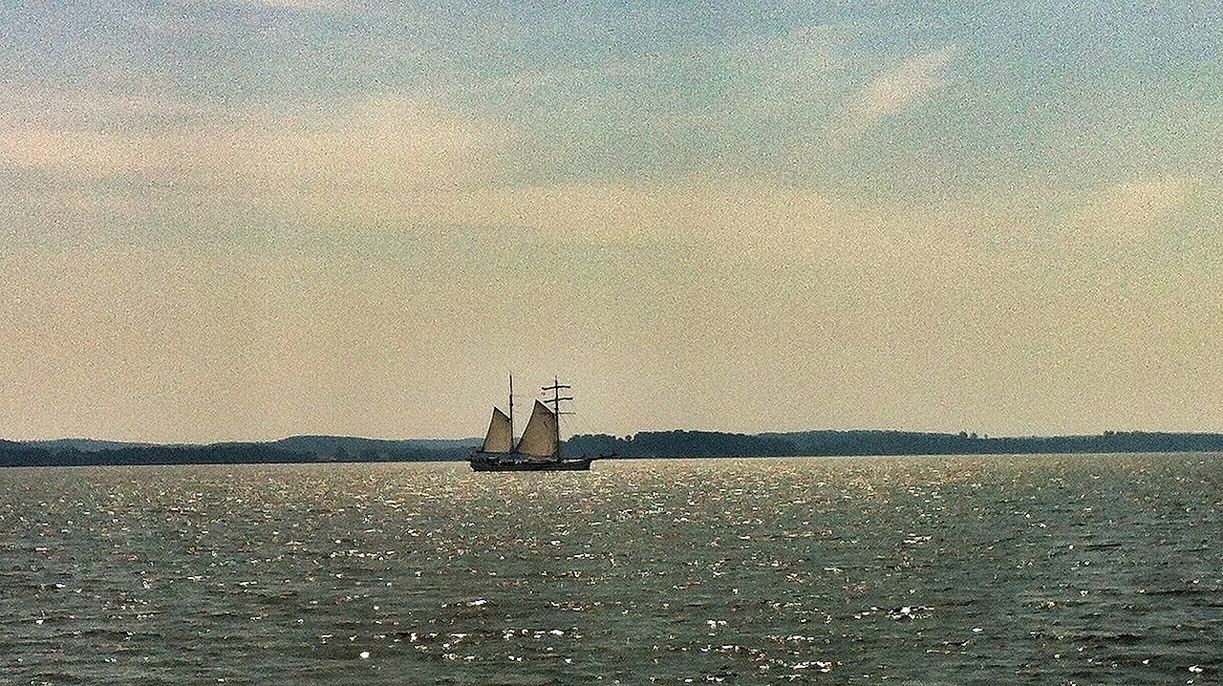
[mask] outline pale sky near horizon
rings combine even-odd
[[[1130,429],[1223,431],[1223,6],[1216,2],[995,3],[958,1],[437,3],[318,0],[3,3],[0,28],[0,438],[25,439],[71,436],[150,441],[259,440],[306,432],[404,438],[480,435],[512,369],[520,388],[538,387],[557,373],[576,387],[574,431],[616,433],[672,428],[748,431],[859,427],[1038,435]]]

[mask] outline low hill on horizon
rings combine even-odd
[[[159,444],[147,442],[134,442],[80,438],[63,438],[21,442],[25,445],[46,450],[53,453],[58,453],[74,451],[83,452],[100,452],[138,447],[151,447]]]
[[[384,439],[349,436],[319,435],[303,434],[267,441],[224,441],[212,443],[163,443],[91,439],[79,437],[15,442],[31,447],[44,449],[54,453],[71,451],[88,452],[101,452],[141,447],[204,447],[212,445],[264,444],[291,451],[322,454],[331,453],[340,448],[350,451],[366,449],[405,449],[409,448],[440,449],[480,445],[480,438],[445,439]]]
[[[385,453],[395,453],[419,451],[451,451],[457,449],[471,449],[479,446],[483,440],[478,438],[452,439],[381,439],[360,437],[321,435],[295,435],[267,443],[283,450],[321,455],[334,455],[340,452],[351,454],[358,454],[370,451]]]
[[[300,435],[264,442],[222,442],[206,444],[161,444],[73,438],[19,442],[0,440],[0,466],[63,466],[215,463],[226,464],[249,463],[273,463],[409,461],[454,460],[466,459],[470,451],[481,444],[481,439],[378,439],[344,436]]]

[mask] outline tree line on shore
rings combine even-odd
[[[566,444],[572,454],[613,455],[625,458],[759,456],[855,456],[890,455],[1123,453],[1136,452],[1223,452],[1223,434],[1203,433],[1125,432],[1108,431],[1097,435],[1006,437],[989,437],[967,432],[957,434],[875,430],[828,430],[782,433],[744,434],[683,430],[677,431],[648,431],[621,438],[602,434],[573,436]]]

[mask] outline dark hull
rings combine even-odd
[[[584,458],[538,461],[491,459],[485,459],[477,455],[470,460],[470,464],[473,471],[482,472],[531,471],[588,471],[594,458]]]

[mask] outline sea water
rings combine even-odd
[[[0,684],[775,684],[779,683],[1012,684],[1223,684],[1223,457],[1212,455],[739,459],[601,461],[588,473],[474,474],[462,463],[0,469]]]

